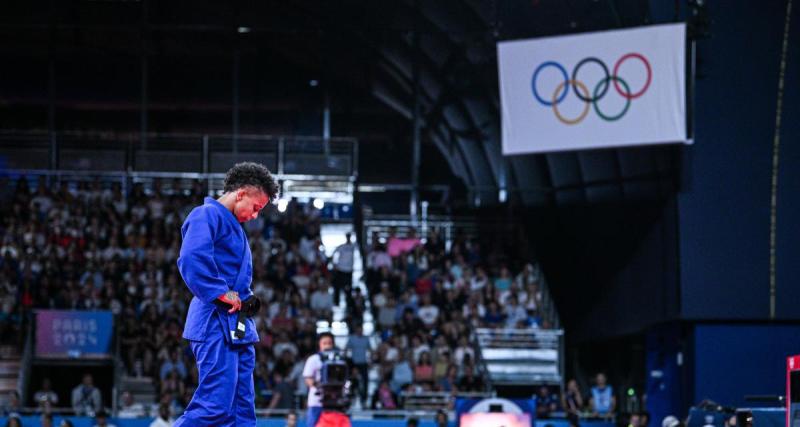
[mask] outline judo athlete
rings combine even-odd
[[[197,363],[199,384],[183,415],[174,423],[175,427],[192,426],[256,426],[253,374],[255,363],[254,343],[259,340],[252,317],[260,306],[250,287],[252,276],[252,258],[247,237],[241,224],[257,217],[261,209],[276,197],[278,186],[267,168],[259,164],[247,162],[237,164],[227,172],[224,181],[224,194],[217,199],[206,197],[203,205],[194,208],[183,223],[181,230],[183,240],[177,264],[181,275],[193,295],[188,311],[183,336],[188,341]]]

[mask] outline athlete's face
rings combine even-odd
[[[239,222],[242,223],[249,221],[256,218],[263,207],[269,203],[269,198],[263,191],[250,187],[244,187],[236,191],[236,201],[233,212]]]

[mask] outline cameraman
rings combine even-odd
[[[319,352],[309,356],[305,363],[304,369],[302,374],[308,387],[307,414],[306,419],[306,427],[315,427],[322,411],[322,400],[321,391],[317,389],[317,384],[320,380],[320,373],[323,363],[319,353],[333,350],[334,346],[334,337],[332,333],[328,332],[323,332],[318,337],[318,348]]]

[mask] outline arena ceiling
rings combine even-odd
[[[115,122],[112,111],[128,111],[134,124],[138,117],[142,56],[149,58],[151,73],[162,74],[151,79],[149,102],[154,129],[192,126],[210,115],[230,117],[230,65],[233,51],[241,53],[243,121],[250,115],[267,114],[273,119],[253,119],[252,132],[262,131],[262,123],[319,104],[311,81],[322,81],[333,101],[335,134],[387,142],[400,141],[402,156],[386,156],[379,146],[362,151],[378,160],[378,169],[406,176],[410,169],[411,121],[414,109],[414,67],[418,67],[423,150],[422,184],[436,184],[453,176],[484,204],[497,202],[500,190],[506,190],[509,199],[529,205],[578,204],[660,197],[675,191],[679,155],[676,147],[645,147],[506,157],[501,155],[496,55],[496,41],[643,25],[650,21],[648,0],[258,0],[223,2],[202,1],[138,1],[53,0],[6,4],[0,20],[0,54],[7,58],[0,84],[0,106],[17,106],[37,117],[48,98],[48,57],[61,58],[56,68],[59,105],[66,104],[62,117],[89,112],[101,122]],[[30,118],[8,114],[1,127],[25,127]],[[160,112],[170,112],[169,125],[159,123]],[[98,126],[75,121],[65,127]],[[250,103],[253,92],[269,93]],[[205,87],[214,80],[222,82],[217,89]],[[445,161],[453,175],[440,172]],[[92,87],[89,99],[82,87]],[[302,124],[284,131],[296,133]]]

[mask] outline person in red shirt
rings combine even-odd
[[[428,294],[433,290],[432,271],[427,271],[415,281],[415,290],[418,295]]]

